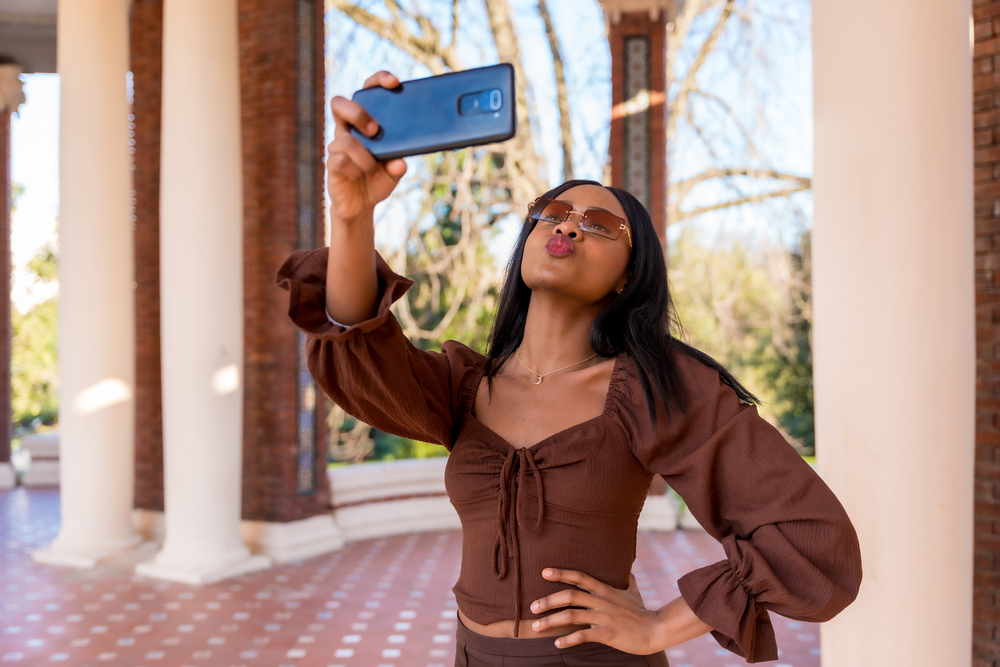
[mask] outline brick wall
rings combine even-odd
[[[975,504],[973,642],[973,667],[1000,667],[1000,0],[975,0],[973,10],[975,24],[974,71],[975,213],[976,335],[977,339]]]
[[[136,321],[135,449],[135,508],[163,511],[163,452],[160,349],[160,312],[159,213],[162,40],[162,0],[133,0],[131,5],[130,54],[133,83],[132,129],[134,134],[133,169],[135,243]]]
[[[298,458],[297,425],[296,331],[287,315],[287,293],[274,287],[274,274],[288,255],[298,247],[299,183],[297,173],[298,107],[297,66],[297,0],[239,0],[239,15],[244,172],[245,364],[243,516],[252,520],[291,521],[327,512],[328,491],[325,474],[326,452],[322,430],[318,434],[313,471],[316,481],[315,492],[299,493],[297,485]],[[313,177],[318,186],[312,208],[317,217],[316,234],[310,246],[323,245],[322,207],[324,78],[323,73],[323,0],[310,2],[313,13],[315,78],[312,93],[301,101],[313,106],[315,140],[312,144]],[[317,411],[317,425],[323,421]]]
[[[623,13],[620,23],[612,25],[609,34],[609,43],[612,56],[612,116],[609,143],[609,152],[612,186],[624,187],[625,120],[623,106],[625,101],[625,39],[632,36],[645,36],[649,38],[649,64],[651,105],[649,124],[650,148],[649,161],[649,211],[661,242],[666,249],[667,166],[666,139],[665,72],[666,18],[663,13],[657,21],[651,21],[648,12]]]

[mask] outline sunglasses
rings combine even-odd
[[[630,231],[624,219],[606,210],[599,208],[588,208],[582,212],[575,211],[572,204],[566,201],[543,198],[538,198],[528,206],[529,218],[538,221],[554,224],[558,224],[568,221],[571,216],[575,215],[579,217],[578,226],[584,232],[612,240],[616,240],[621,236],[623,231],[627,234],[629,246],[633,247]]]

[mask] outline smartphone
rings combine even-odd
[[[352,96],[380,125],[379,133],[369,138],[352,126],[351,131],[379,161],[505,141],[514,136],[516,129],[514,69],[509,63],[501,64],[451,73],[403,82],[395,89],[376,87],[359,90]]]

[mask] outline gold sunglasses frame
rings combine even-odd
[[[568,215],[576,214],[582,218],[586,216],[587,210],[594,208],[610,215],[620,222],[619,230],[626,233],[630,250],[633,246],[630,229],[625,223],[625,220],[619,216],[598,207],[590,207],[582,212],[571,210]],[[529,218],[538,221],[543,221],[539,218],[532,216],[532,211],[537,203],[543,199],[547,199],[547,201],[560,201],[538,197],[528,205],[528,210]],[[600,234],[597,234],[584,228],[582,222],[578,221],[578,225],[582,232],[594,234],[600,237]],[[621,237],[620,233],[619,236],[611,240],[616,240]],[[544,220],[546,222],[552,224],[552,221]]]

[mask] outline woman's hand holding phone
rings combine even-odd
[[[328,315],[343,325],[352,325],[372,317],[376,311],[379,294],[375,262],[373,215],[375,205],[387,198],[406,171],[406,163],[400,159],[380,163],[349,129],[352,125],[368,136],[376,135],[379,126],[359,104],[339,96],[332,99],[331,108],[335,126],[335,138],[328,148],[327,170],[331,212],[330,248],[327,270],[326,306]],[[398,78],[384,71],[371,76],[365,83],[365,88],[377,86],[393,88],[399,85]]]
[[[328,147],[327,169],[328,173],[328,189],[331,201],[331,219],[333,223],[366,220],[370,223],[375,205],[387,198],[406,171],[406,165],[402,158],[379,163],[361,142],[350,133],[351,125],[370,137],[377,135],[379,128],[378,124],[358,103],[337,95],[331,102],[331,109],[335,125],[335,139]],[[364,88],[379,86],[390,89],[397,87],[400,83],[397,77],[382,70],[366,80]]]

